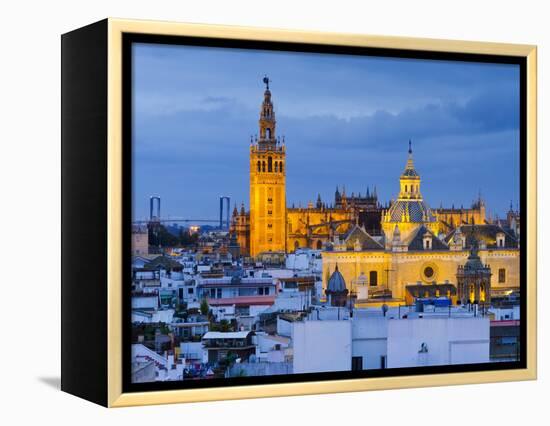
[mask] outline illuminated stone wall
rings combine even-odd
[[[398,253],[382,251],[328,251],[322,253],[323,263],[323,289],[326,288],[328,278],[334,271],[337,263],[349,289],[354,290],[353,285],[361,273],[365,275],[370,285],[370,274],[372,270],[377,273],[378,285],[368,289],[385,289],[389,279],[389,288],[394,298],[405,299],[405,285],[420,283],[428,284],[432,282],[443,283],[447,281],[452,284],[456,285],[456,275],[458,266],[464,264],[469,254],[469,250],[451,251],[419,251]],[[506,287],[519,287],[520,279],[520,264],[519,249],[487,249],[478,251],[482,262],[488,264],[492,269],[491,288]],[[504,282],[499,282],[499,269],[504,269]]]

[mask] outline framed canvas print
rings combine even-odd
[[[523,45],[402,38],[108,19],[62,35],[62,390],[106,406],[118,406],[536,379],[536,47]]]

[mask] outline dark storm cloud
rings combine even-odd
[[[376,185],[383,201],[395,196],[398,177],[404,165],[408,140],[412,138],[416,164],[423,178],[423,194],[432,205],[469,204],[481,189],[492,210],[503,212],[510,199],[518,198],[518,122],[519,100],[516,67],[498,65],[313,55],[232,51],[180,48],[160,49],[147,46],[135,52],[136,73],[134,127],[135,215],[145,217],[148,195],[156,194],[163,196],[163,211],[171,215],[216,217],[218,195],[228,195],[238,203],[248,201],[248,148],[250,136],[257,133],[259,107],[263,91],[260,77],[267,68],[274,81],[272,91],[276,110],[278,135],[285,135],[287,146],[287,195],[289,204],[313,200],[319,191],[325,200],[332,197],[335,185],[347,184],[348,192],[365,192],[367,185]]]

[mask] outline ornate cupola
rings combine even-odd
[[[424,201],[420,191],[420,177],[414,166],[412,151],[412,144],[409,139],[408,157],[405,168],[400,177],[400,191],[396,200],[391,202],[390,208],[383,213],[382,222],[382,226],[386,239],[386,245],[388,249],[391,244],[395,224],[399,224],[399,229],[401,233],[401,241],[407,241],[415,229],[422,225],[433,232],[437,233],[437,221],[435,216],[429,207]]]
[[[421,200],[422,198],[420,191],[420,177],[415,169],[414,164],[412,150],[412,143],[410,139],[409,142],[408,157],[405,169],[402,174],[400,178],[400,188],[399,199],[414,199]]]
[[[343,276],[340,272],[337,263],[334,271],[328,280],[327,287],[325,292],[329,300],[329,304],[332,306],[346,306],[347,296],[349,292],[346,285],[345,280]]]
[[[478,241],[473,239],[468,258],[465,264],[458,267],[456,277],[457,277],[458,299],[462,304],[490,304],[491,300],[491,276],[492,274],[490,266],[482,262],[479,256],[479,248]]]

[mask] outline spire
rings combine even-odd
[[[405,170],[403,174],[405,176],[418,176],[415,170],[412,152],[412,143],[410,139],[409,142],[408,157]]]
[[[260,115],[259,124],[260,134],[259,141],[261,145],[265,145],[266,148],[274,148],[277,144],[277,140],[275,131],[276,127],[276,124],[274,108],[271,98],[271,93],[269,89],[269,84],[271,80],[265,75],[263,81],[266,86],[264,93],[264,99],[260,109]]]

